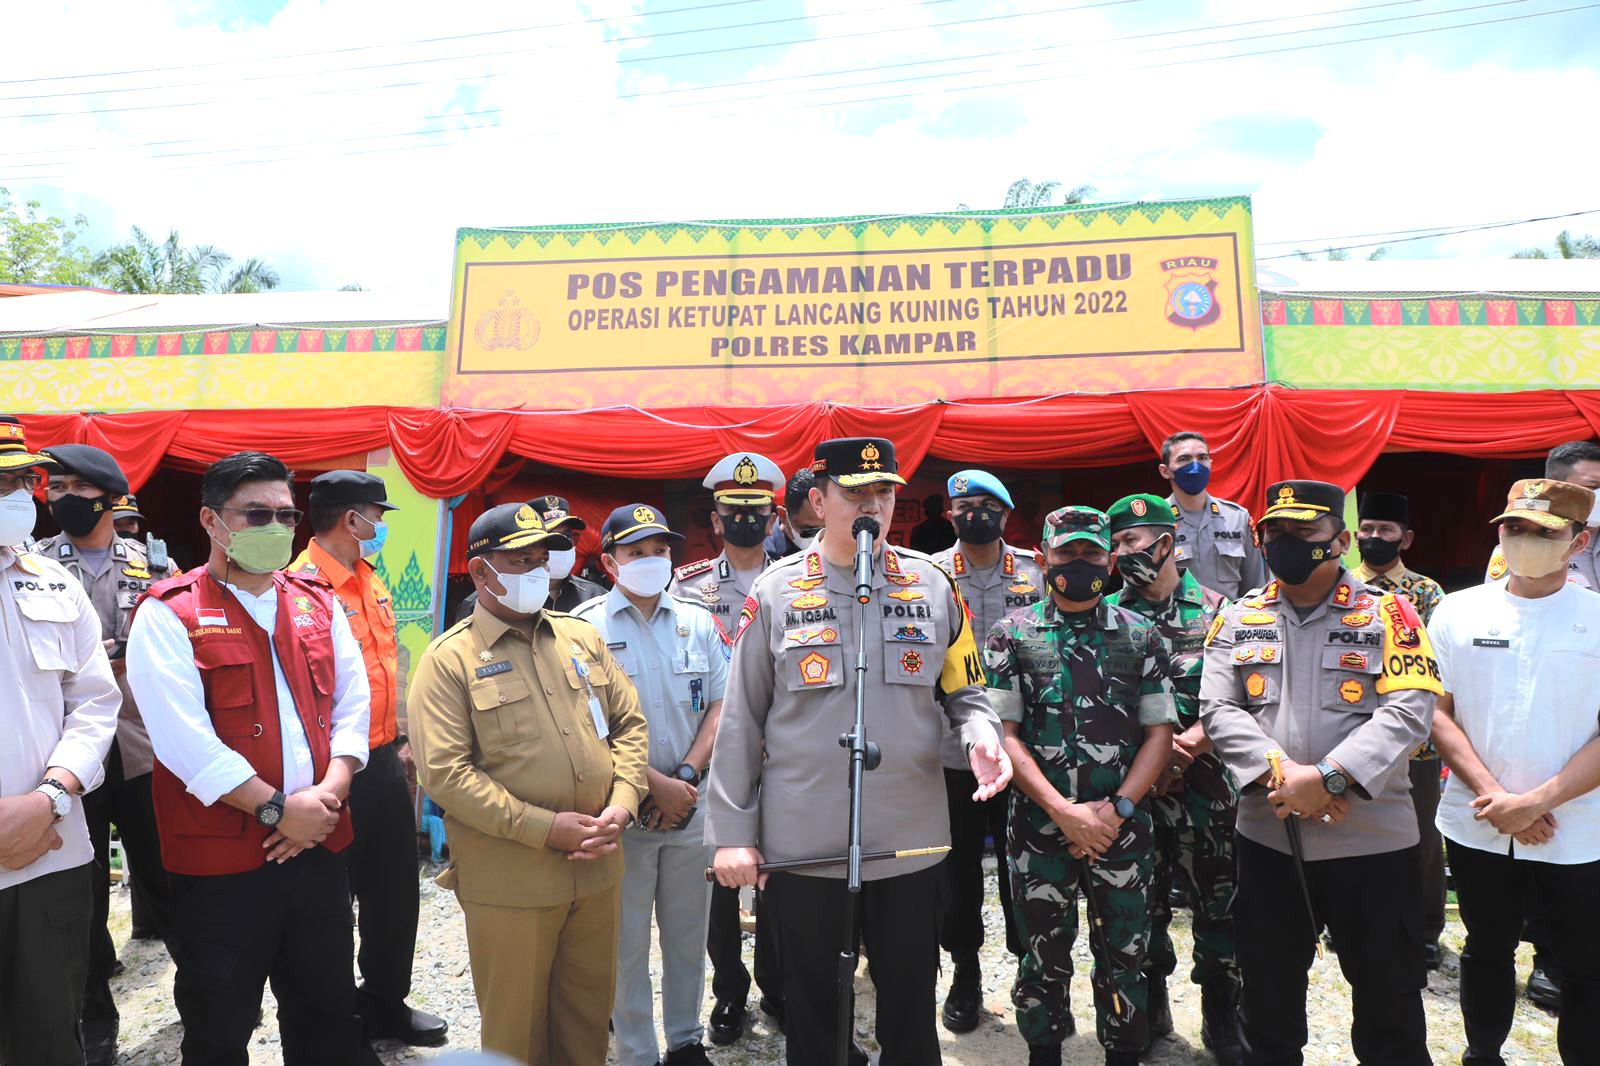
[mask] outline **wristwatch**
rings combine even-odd
[[[1324,786],[1328,793],[1335,796],[1341,795],[1347,790],[1349,782],[1347,776],[1330,762],[1323,760],[1316,764],[1316,768],[1321,775]]]
[[[673,777],[678,780],[693,785],[698,784],[701,774],[690,764],[686,762],[678,765],[673,772]]]
[[[275,828],[283,818],[286,801],[286,795],[280,791],[275,791],[271,799],[257,807],[255,813],[255,819],[259,825],[269,828]]]
[[[35,790],[45,795],[50,801],[54,822],[59,823],[71,813],[72,807],[71,795],[63,784],[53,779],[46,778],[37,786]]]
[[[1119,794],[1113,798],[1113,808],[1118,817],[1124,820],[1131,818],[1136,813],[1136,804],[1128,798]]]

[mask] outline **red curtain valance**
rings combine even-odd
[[[1440,451],[1489,458],[1533,456],[1562,441],[1600,436],[1600,392],[1443,393],[1384,390],[1296,390],[1267,386],[922,405],[879,410],[816,403],[774,408],[690,408],[665,411],[501,412],[436,409],[255,410],[22,416],[32,446],[88,442],[116,455],[137,491],[165,457],[198,466],[244,448],[268,451],[295,466],[391,447],[398,463],[420,492],[441,498],[489,490],[515,473],[516,460],[530,460],[586,475],[644,481],[699,477],[722,456],[744,447],[768,455],[787,472],[808,461],[816,442],[835,436],[883,435],[895,441],[902,470],[912,474],[928,455],[950,461],[1017,468],[1090,467],[1150,460],[1166,436],[1181,429],[1205,434],[1218,460],[1213,491],[1255,509],[1270,482],[1285,477],[1317,478],[1352,487],[1383,451]]]

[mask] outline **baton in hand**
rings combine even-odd
[[[758,864],[757,871],[763,873],[804,869],[843,864],[849,860],[847,854],[820,858],[776,861]],[[950,846],[934,847],[865,853],[861,857],[862,862],[909,858],[931,855],[943,855],[951,850]],[[704,870],[707,882],[716,881],[715,868],[708,867]]]
[[[1098,978],[1101,990],[1110,999],[1115,1015],[1120,1018],[1124,1015],[1121,993],[1117,986],[1113,972],[1113,958],[1106,941],[1103,923],[1093,890],[1092,864],[1086,855],[1080,860],[1081,877],[1090,927],[1091,942],[1098,949],[1099,959],[1104,965],[1096,965],[1091,976],[1091,984]]]
[[[1305,861],[1299,823],[1299,816],[1291,809],[1284,823],[1294,863],[1297,879],[1312,929],[1316,952],[1319,959],[1325,956],[1320,934],[1320,926],[1317,920],[1309,891],[1304,865]],[[1266,752],[1271,772],[1271,782],[1274,789],[1281,788],[1285,780],[1281,765],[1284,753],[1276,749]]]

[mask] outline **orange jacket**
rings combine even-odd
[[[314,539],[287,569],[288,573],[314,575],[331,584],[346,613],[353,635],[361,645],[371,693],[370,747],[375,748],[393,741],[398,735],[398,669],[397,628],[390,595],[372,566],[364,560],[358,561],[356,571],[350,572]]]

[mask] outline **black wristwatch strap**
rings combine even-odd
[[[255,815],[256,821],[263,826],[274,827],[282,820],[286,804],[286,795],[281,791],[275,791],[271,799],[257,808]],[[262,816],[267,808],[275,808],[278,816],[270,821]]]

